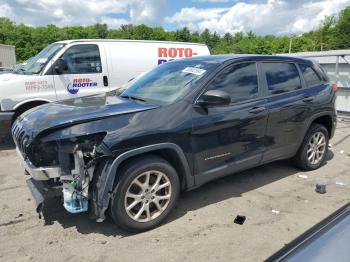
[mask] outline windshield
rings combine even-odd
[[[41,72],[41,71],[55,54],[60,50],[62,49],[62,47],[66,44],[60,43],[55,43],[57,44],[52,44],[43,49],[43,50],[34,57],[31,58],[22,64],[16,67],[15,72],[18,73],[33,74],[37,74]]]
[[[161,65],[132,81],[118,91],[120,96],[143,101],[152,101],[164,103],[170,103],[183,97],[191,91],[191,86],[206,75],[214,70],[219,65],[217,62],[201,60],[200,61],[192,60],[183,60],[179,61],[174,61]]]

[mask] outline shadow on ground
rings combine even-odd
[[[232,175],[210,182],[195,190],[188,192],[183,192],[178,204],[165,223],[169,223],[183,216],[189,211],[193,211],[209,205],[217,203],[230,198],[236,198],[240,197],[245,193],[251,191],[300,172],[300,170],[293,167],[289,160],[285,160],[265,165]],[[51,225],[56,221],[61,224],[63,228],[76,227],[78,231],[83,234],[98,233],[108,236],[127,237],[131,235],[119,228],[109,219],[101,223],[97,223],[93,220],[89,220],[87,213],[77,214],[70,214],[64,210],[60,199],[53,199],[45,203],[44,210],[45,225]],[[333,158],[333,153],[329,151],[326,162]]]

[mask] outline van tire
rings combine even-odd
[[[135,159],[125,165],[121,170],[119,174],[120,178],[114,190],[111,198],[110,213],[114,222],[122,228],[131,232],[142,232],[153,228],[162,223],[174,207],[178,199],[180,190],[180,184],[178,175],[175,169],[165,160],[156,156],[148,156]],[[157,178],[160,177],[159,186],[169,185],[163,188],[150,190],[156,185]],[[128,210],[131,204],[138,203]],[[147,176],[149,177],[149,183],[146,182]],[[159,200],[158,197],[167,199]],[[136,197],[126,197],[129,196],[138,196]],[[141,215],[137,216],[141,211]]]
[[[327,129],[322,125],[315,123],[312,124],[303,140],[302,144],[293,159],[296,166],[303,170],[308,171],[317,169],[323,165],[328,151],[329,135]],[[318,161],[312,161],[314,155],[317,159],[319,155]],[[322,156],[321,152],[322,150]]]

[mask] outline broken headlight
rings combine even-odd
[[[96,153],[96,149],[101,143],[106,134],[104,131],[103,133],[99,133],[86,135],[41,143],[39,143],[33,146],[33,154],[31,160],[35,166],[39,167],[56,166],[61,166],[65,171],[67,167],[69,170],[74,164],[73,154],[78,150],[81,150],[84,156],[85,161],[88,161],[93,158]]]

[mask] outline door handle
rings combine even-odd
[[[266,110],[266,108],[264,107],[254,107],[248,111],[249,113],[256,114],[260,113]]]
[[[103,76],[103,82],[104,86],[108,86],[108,77],[107,76]]]
[[[305,102],[312,102],[313,101],[313,97],[311,96],[307,96],[309,97],[304,97],[302,101]]]

